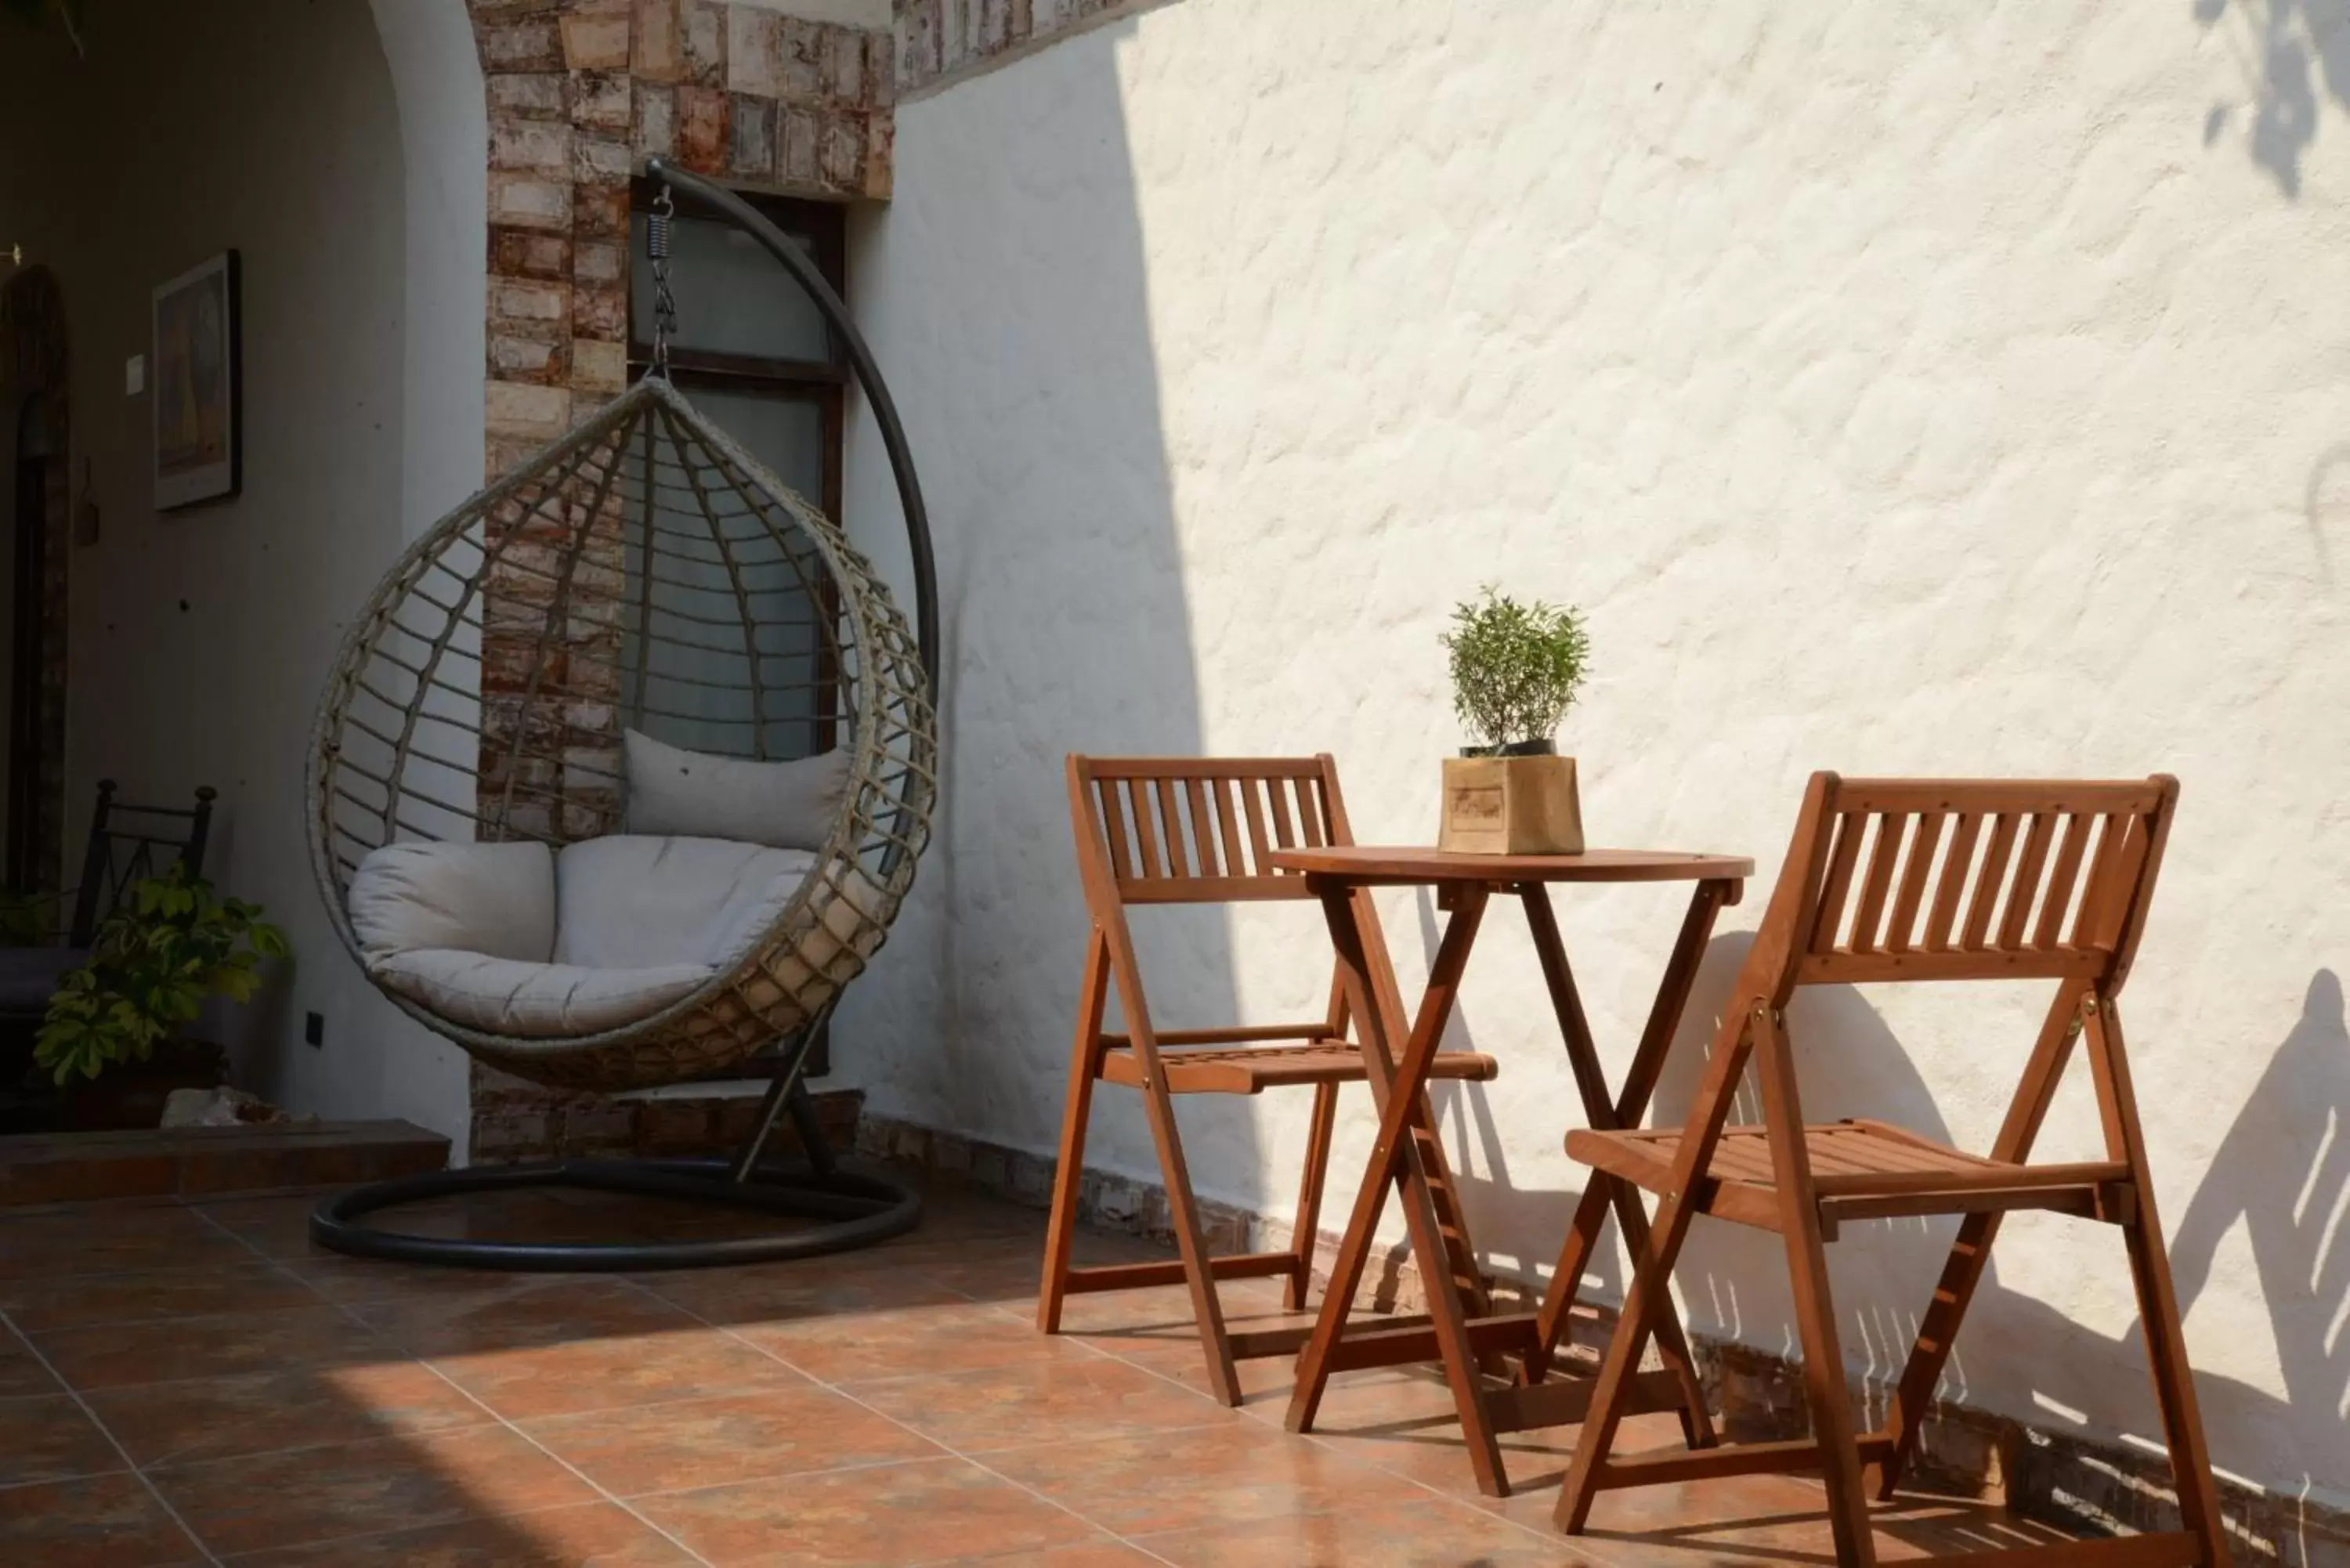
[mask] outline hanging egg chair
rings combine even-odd
[[[844,1168],[830,1156],[801,1079],[819,1028],[886,938],[928,838],[936,794],[934,577],[919,486],[888,389],[837,296],[795,245],[739,197],[652,161],[662,192],[650,235],[659,318],[651,369],[605,408],[444,517],[399,559],[348,631],[328,682],[311,752],[309,834],[315,874],[338,934],[377,987],[408,1015],[494,1067],[551,1088],[618,1093],[761,1070],[771,1081],[753,1137],[730,1160],[583,1159],[443,1172],[368,1186],[321,1202],[311,1227],[322,1245],[359,1255],[507,1269],[643,1269],[807,1256],[884,1239],[917,1222],[919,1197],[891,1177]],[[839,528],[703,414],[666,376],[670,188],[735,221],[787,268],[826,317],[876,416],[908,524],[917,599],[915,628]],[[635,1243],[447,1240],[361,1222],[377,1210],[454,1193],[558,1184],[722,1203],[777,1217],[738,1234]],[[768,1160],[765,1147],[785,1111],[799,1127],[806,1168]]]

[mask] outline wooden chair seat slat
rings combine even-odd
[[[2092,1208],[2097,1186],[2127,1178],[2127,1168],[2111,1161],[2040,1167],[1989,1159],[1953,1148],[1926,1147],[1861,1122],[1806,1126],[1804,1139],[1820,1198],[1898,1198],[1918,1202],[1910,1213],[1968,1212],[1972,1195],[1990,1190],[2044,1193],[2047,1207],[2070,1210]],[[1744,1221],[1762,1206],[1775,1214],[1779,1195],[1767,1128],[1760,1125],[1724,1127],[1704,1174],[1716,1189],[1699,1198],[1700,1211]],[[1684,1134],[1675,1128],[1612,1133],[1576,1128],[1565,1145],[1572,1157],[1655,1192],[1667,1189]],[[1939,1197],[1951,1200],[1948,1210],[1929,1206]]]
[[[1210,1093],[1252,1096],[1270,1087],[1362,1083],[1367,1078],[1360,1049],[1346,1040],[1326,1040],[1286,1046],[1173,1048],[1161,1052],[1168,1090],[1174,1094]],[[1492,1056],[1446,1051],[1438,1054],[1432,1075],[1438,1079],[1485,1082],[1496,1077],[1499,1066]],[[1131,1048],[1115,1048],[1104,1053],[1099,1075],[1103,1080],[1139,1088],[1145,1081],[1140,1060]]]

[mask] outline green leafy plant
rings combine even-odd
[[[1440,639],[1449,652],[1456,713],[1466,729],[1492,750],[1552,739],[1575,697],[1586,674],[1588,639],[1581,614],[1571,607],[1556,607],[1539,601],[1523,605],[1487,585],[1481,599],[1458,605],[1453,615],[1453,628]]]
[[[93,1079],[110,1064],[147,1059],[159,1043],[197,1018],[204,1001],[216,995],[244,1002],[258,986],[261,960],[284,957],[288,950],[282,932],[264,919],[260,907],[221,897],[210,883],[181,862],[168,875],[138,882],[122,907],[97,929],[90,962],[65,977],[36,1036],[36,1059],[63,1085],[76,1075]]]

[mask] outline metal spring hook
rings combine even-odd
[[[671,288],[671,224],[675,206],[672,188],[663,182],[647,219],[647,247],[653,284],[654,327],[650,373],[669,379],[669,345],[677,327],[676,301]]]

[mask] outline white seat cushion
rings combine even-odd
[[[619,1028],[648,1017],[694,991],[714,972],[707,965],[676,964],[629,969],[588,969],[567,964],[524,961],[451,950],[417,950],[388,955],[371,968],[376,981],[441,1018],[490,1033],[527,1038],[586,1035]]]
[[[836,826],[848,785],[850,757],[841,749],[791,762],[763,762],[682,750],[629,729],[624,734],[628,828],[631,835],[706,837],[790,849],[822,849]]]
[[[556,855],[538,843],[393,845],[369,854],[353,878],[349,909],[375,981],[451,1023],[517,1038],[554,1038],[604,1033],[650,1016],[743,962],[795,895],[817,859],[806,851],[714,839],[622,835],[573,844]]]
[[[457,949],[503,959],[545,962],[554,952],[556,925],[555,859],[546,845],[533,841],[488,843],[400,842],[379,847],[366,856],[352,876],[348,909],[362,950],[370,963],[389,954],[421,949]]]
[[[556,864],[556,936],[552,957],[556,963],[596,969],[640,969],[681,963],[729,970],[744,958],[795,895],[816,860],[809,852],[709,838],[619,835],[572,844],[562,850]]]

